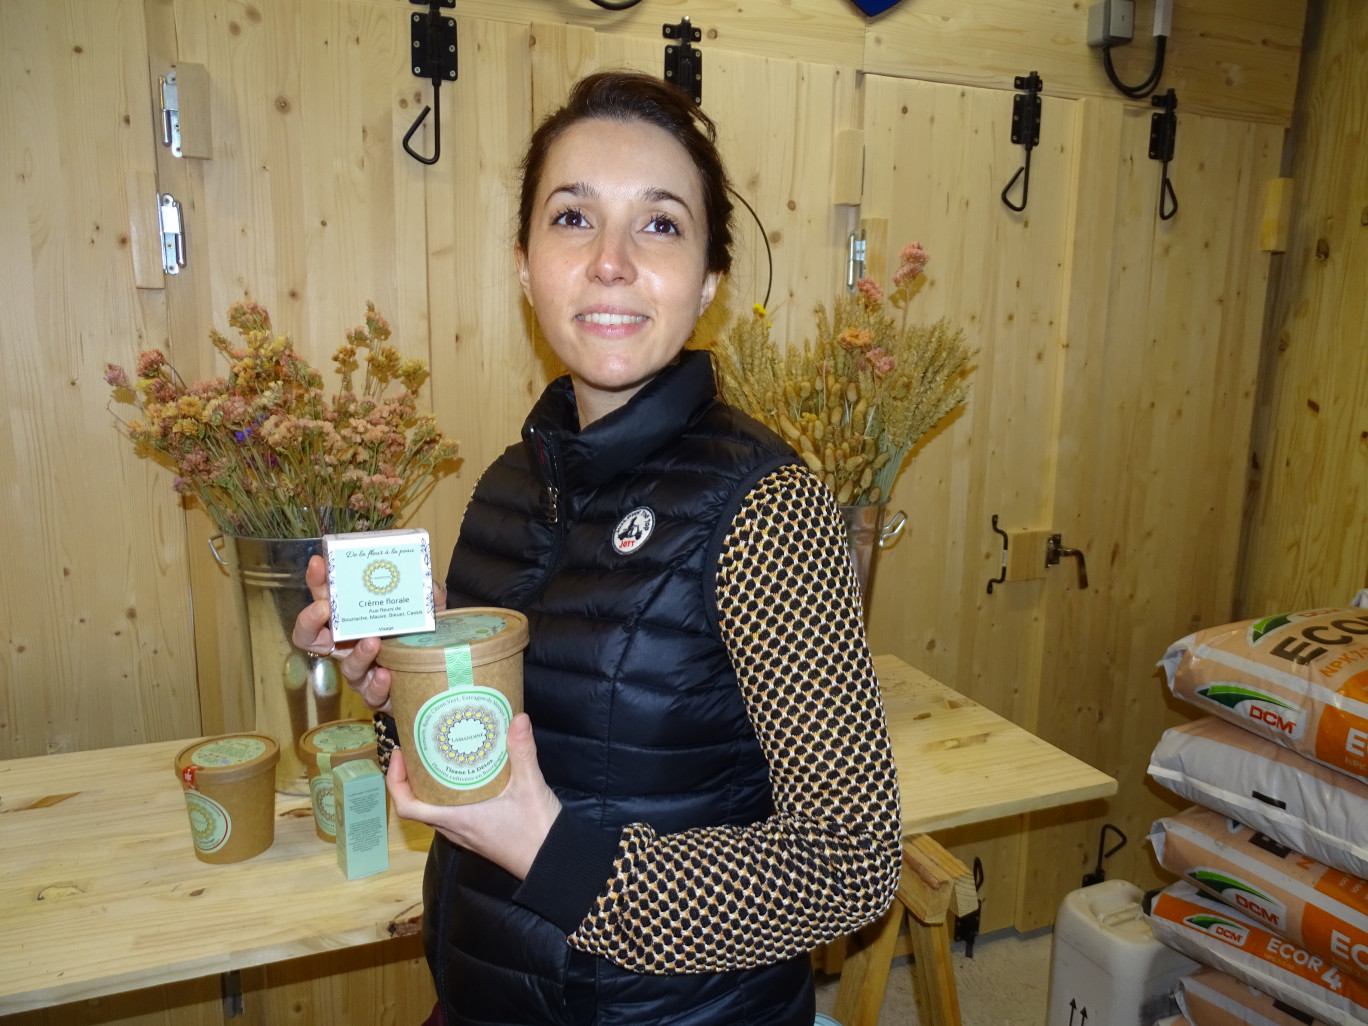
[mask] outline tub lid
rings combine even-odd
[[[269,735],[250,732],[240,732],[198,739],[178,751],[175,761],[175,771],[184,781],[188,772],[191,778],[187,783],[193,784],[193,778],[208,774],[217,782],[230,782],[272,769],[279,758],[279,746]]]
[[[528,627],[526,617],[516,610],[496,607],[462,607],[437,612],[435,631],[383,638],[377,661],[380,665],[394,670],[414,672],[446,672],[446,648],[468,644],[472,667],[495,662],[521,651],[528,643]]]
[[[376,738],[373,721],[366,719],[346,719],[328,722],[311,729],[301,739],[300,746],[308,755],[318,752],[339,753],[375,748]]]

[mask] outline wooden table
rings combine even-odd
[[[278,797],[276,843],[266,853],[242,863],[220,866],[201,864],[192,853],[184,804],[171,761],[184,742],[177,741],[0,762],[0,1015],[208,975],[384,939],[417,929],[428,829],[391,818],[390,872],[348,883],[337,869],[333,847],[317,839],[306,799]],[[903,822],[908,835],[1114,794],[1115,782],[891,656],[876,658],[903,789]]]
[[[194,857],[181,785],[171,765],[184,740],[0,762],[0,1015],[220,973],[389,938],[418,930],[421,916],[421,881],[431,830],[390,815],[390,871],[354,881],[347,881],[337,866],[335,847],[317,838],[308,798],[277,796],[276,842],[264,854],[240,863],[210,866]]]
[[[925,833],[1113,795],[1117,781],[892,656],[875,658],[901,786],[904,839],[903,876],[898,898],[884,918],[862,932],[864,944],[845,956],[834,1012],[844,1026],[873,1026],[877,1021],[900,924],[907,922],[914,959],[915,984],[926,1026],[959,1026],[959,1010],[950,955],[951,920],[956,892],[963,893],[967,870]]]

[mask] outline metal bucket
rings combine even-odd
[[[868,616],[868,598],[871,586],[875,559],[878,550],[892,543],[902,532],[906,524],[906,514],[900,510],[885,523],[887,503],[869,505],[850,505],[837,507],[846,523],[848,543],[852,562],[860,587],[864,612]]]
[[[335,662],[295,648],[291,641],[295,619],[313,599],[304,578],[310,556],[323,553],[322,538],[278,539],[217,535],[208,541],[215,558],[242,586],[247,619],[247,637],[252,668],[257,731],[273,737],[281,751],[275,772],[276,790],[291,794],[309,795],[307,770],[299,744],[303,735],[322,723],[344,718],[343,699],[347,692]],[[223,540],[222,553],[215,543]]]

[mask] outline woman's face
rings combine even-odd
[[[527,252],[516,251],[520,283],[546,338],[573,378],[581,427],[624,404],[678,355],[715,293],[720,275],[706,268],[706,225],[700,177],[685,149],[663,129],[640,122],[588,120],[568,128],[550,147],[535,197]]]

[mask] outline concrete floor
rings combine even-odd
[[[954,944],[952,951],[963,1026],[1044,1026],[1047,1006],[1052,938],[1049,928],[1024,935],[1010,929],[978,938],[973,959],[965,958],[962,944]],[[878,1026],[918,1026],[919,1022],[912,986],[912,973],[909,958],[896,959],[891,968]],[[817,975],[817,1010],[829,1014],[834,1003],[838,977]]]

